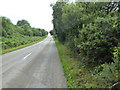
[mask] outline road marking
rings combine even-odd
[[[25,59],[30,55],[33,53],[30,53],[23,58]]]

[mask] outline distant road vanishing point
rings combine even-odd
[[[2,88],[67,88],[67,83],[65,78],[64,75],[61,63],[59,57],[57,49],[55,45],[54,39],[49,35],[46,39],[38,43],[21,49],[5,54],[0,56],[1,58],[2,56],[2,66],[2,73],[0,73],[1,76],[2,74]]]

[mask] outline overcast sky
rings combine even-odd
[[[18,20],[24,19],[28,21],[31,25],[33,27],[44,29],[48,31],[51,31],[49,30],[53,29],[52,20],[52,7],[51,9],[50,4],[56,1],[57,0],[0,0],[0,16],[4,16],[8,18],[15,24],[16,24]]]

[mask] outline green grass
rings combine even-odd
[[[73,58],[73,54],[72,53],[66,46],[62,44],[56,39],[55,38],[55,42],[59,53],[60,59],[61,60],[64,71],[64,74],[67,80],[68,86],[68,88],[79,88],[90,87],[87,82],[88,80],[91,84],[92,80],[91,74],[89,69],[86,69],[83,65],[82,66],[80,62],[77,58]],[[94,85],[95,87],[95,82],[92,86]]]
[[[26,44],[15,47],[3,50],[2,49],[2,53],[1,51],[0,54],[4,54],[10,52],[23,48],[34,44],[39,42],[45,39],[47,36],[43,36],[45,37],[40,37],[40,39],[36,41]]]
[[[78,64],[79,66],[79,61],[74,59],[73,57],[72,59],[72,54],[68,48],[67,48],[57,40],[55,38],[55,42],[59,53],[60,59],[61,60],[64,71],[65,76],[67,80],[68,86],[70,88],[77,88],[78,86],[76,82],[77,78],[76,79],[77,75],[77,71],[78,73],[80,69],[79,70]]]
[[[100,75],[98,78],[98,73],[94,73],[95,68],[91,68],[87,67],[83,64],[81,62],[78,58],[73,58],[76,57],[72,55],[74,54],[68,49],[66,45],[61,44],[56,38],[55,41],[59,54],[60,58],[60,60],[61,60],[64,71],[64,74],[67,80],[68,86],[68,88],[107,88],[111,86],[112,84],[112,82],[108,82],[107,79],[100,78]]]

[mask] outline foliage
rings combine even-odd
[[[19,20],[17,23],[18,26],[26,25],[30,27],[30,23],[29,25],[28,21],[24,20]]]
[[[112,56],[113,48],[118,45],[119,40],[120,42],[119,18],[119,14],[117,10],[111,9],[111,11],[107,14],[105,9],[102,8],[106,6],[110,3],[105,2],[105,3],[100,2],[92,3],[94,2],[87,3],[83,3],[79,2],[73,3],[57,2],[54,6],[53,4],[53,17],[54,31],[58,39],[63,43],[67,43],[67,44],[75,54],[80,56],[80,59],[85,63],[90,65],[94,63],[98,63],[112,62]],[[109,7],[112,7],[110,4]]]
[[[57,37],[58,41],[62,43],[67,46],[67,49],[61,49],[65,46],[58,47],[59,52],[61,60],[63,64],[64,72],[65,70],[65,75],[67,78],[68,83],[68,87],[73,88],[77,87],[84,88],[103,88],[112,86],[114,83],[118,82],[118,76],[119,78],[118,71],[120,71],[120,67],[119,62],[120,58],[119,54],[120,33],[120,21],[119,23],[120,17],[119,19],[120,12],[119,14],[120,8],[120,2],[77,2],[73,3],[61,2],[55,2],[57,3],[52,6],[53,10],[53,22],[54,28],[53,33],[54,31],[54,37]],[[74,63],[76,62],[73,58],[73,57],[77,57],[79,61],[80,62]],[[68,51],[65,50],[70,49],[72,53],[73,54],[69,55]]]
[[[52,35],[54,35],[55,31],[54,33],[54,30],[51,30],[50,33]]]
[[[2,37],[2,43],[1,42],[0,45],[2,44],[2,48],[3,50],[6,49],[7,49],[15,47],[26,44],[36,41],[38,41],[40,38],[41,37],[45,36],[49,33],[43,29],[35,28],[30,27],[30,24],[25,20],[18,21],[17,25],[15,25],[10,21],[11,20],[5,17],[1,17],[0,18],[2,18],[2,26],[0,30],[1,30],[2,35],[1,39]]]
[[[32,40],[30,42],[31,37],[25,37],[28,38],[29,42],[30,43],[25,44],[21,43],[24,44],[19,46],[8,48],[10,49],[4,49],[3,48],[2,53],[0,53],[1,54],[4,54],[15,50],[20,49],[25,47],[36,43],[41,41],[47,37],[45,36],[41,37],[32,37]],[[25,38],[24,37],[24,39],[25,39]]]
[[[120,69],[120,59],[119,61],[120,55],[120,46],[117,47],[115,47],[113,55],[113,58],[114,62],[108,64],[108,63],[103,64],[95,68],[94,72],[95,76],[94,80],[96,81],[101,80],[103,83],[100,85],[105,84],[110,86],[111,85],[112,87],[112,83],[113,84],[120,81],[120,73],[119,75]]]
[[[115,83],[120,81],[120,73],[119,75],[120,69],[120,60],[119,62],[120,54],[120,48],[119,46],[115,48],[114,47],[113,58],[114,62],[107,64],[109,63],[102,64],[98,66],[94,67],[88,67],[81,62],[79,62],[79,58],[75,58],[73,57],[73,53],[69,51],[71,50],[69,49],[64,45],[60,43],[56,38],[55,41],[59,54],[60,58],[64,70],[64,74],[67,80],[68,88],[108,88],[110,87]]]
[[[93,22],[96,23],[96,24],[91,23],[87,25],[86,26],[86,27],[81,30],[80,31],[79,37],[81,37],[75,40],[78,42],[76,42],[78,46],[77,46],[81,54],[81,56],[85,56],[88,60],[87,61],[88,63],[93,62],[98,62],[102,63],[107,62],[112,62],[112,48],[113,50],[114,46],[117,46],[120,39],[120,32],[117,27],[118,27],[117,18],[112,17],[106,18],[108,17],[104,18],[100,17],[101,18],[98,18]],[[105,24],[105,26],[102,25]],[[99,60],[101,61],[98,61]]]

